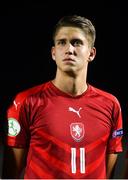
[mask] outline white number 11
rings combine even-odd
[[[85,172],[85,148],[80,148],[80,173],[84,174]],[[75,175],[76,171],[76,148],[71,148],[71,167],[72,173],[74,173]]]

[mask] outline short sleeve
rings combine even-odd
[[[118,100],[116,99],[114,103],[113,104],[112,120],[112,126],[111,133],[108,144],[107,152],[110,153],[115,153],[122,152],[123,148],[122,150],[122,141],[123,131],[122,116],[121,108]]]
[[[20,148],[20,147],[23,148],[27,146],[29,139],[29,130],[28,132],[29,126],[27,114],[27,110],[25,104],[26,100],[25,102],[24,94],[20,93],[22,94],[18,94],[11,104],[7,111],[5,129],[6,129],[5,138],[5,144],[9,146]]]

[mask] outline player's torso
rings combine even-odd
[[[106,105],[101,103],[99,98],[94,100],[91,96],[86,98],[84,97],[74,99],[61,96],[59,97],[53,96],[49,97],[45,96],[45,106],[42,106],[41,100],[39,104],[38,99],[33,109],[33,113],[30,118],[31,121],[30,130],[31,137],[30,142],[30,147],[28,161],[28,165],[26,171],[26,177],[30,176],[35,178],[40,171],[40,177],[49,178],[105,178],[105,155],[107,143],[107,140],[109,137],[111,129],[111,109]],[[34,174],[29,174],[32,169]],[[44,101],[43,97],[42,101]]]

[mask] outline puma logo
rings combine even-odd
[[[17,104],[15,100],[14,99],[13,103],[17,111],[18,105],[21,103],[18,102]]]
[[[69,106],[69,111],[72,112],[76,113],[79,117],[80,118],[81,118],[80,111],[82,108],[80,106],[79,110],[75,110],[74,108],[70,107]]]

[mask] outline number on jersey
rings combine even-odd
[[[80,173],[84,174],[85,172],[85,148],[81,148],[79,149],[80,157]],[[77,170],[76,167],[76,148],[71,148],[71,170],[73,174],[75,174]]]

